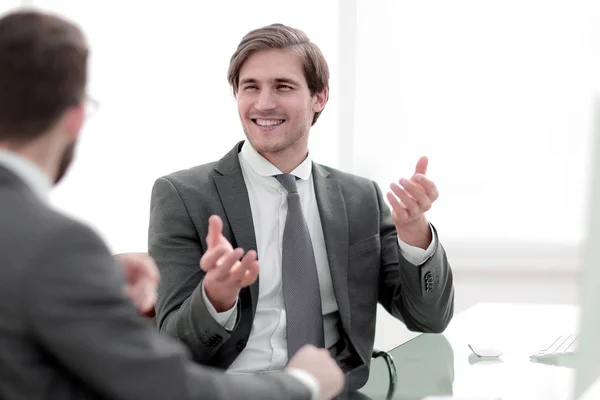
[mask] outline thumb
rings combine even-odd
[[[416,165],[415,172],[415,174],[419,174],[426,175],[426,173],[428,165],[428,159],[426,156],[422,156],[418,161]]]
[[[207,244],[209,248],[217,246],[219,242],[220,237],[222,233],[222,225],[223,227],[222,221],[220,217],[216,215],[212,215],[209,219],[209,225],[207,239]]]

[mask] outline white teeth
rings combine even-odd
[[[272,120],[256,119],[256,123],[260,126],[274,126],[279,125],[283,123],[283,120]]]

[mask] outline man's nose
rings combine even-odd
[[[267,110],[271,110],[276,108],[276,104],[275,97],[271,90],[266,90],[262,89],[260,93],[257,102],[255,106],[257,110],[262,111]]]

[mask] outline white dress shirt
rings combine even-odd
[[[14,152],[6,150],[0,150],[0,164],[21,178],[25,183],[39,198],[45,202],[49,202],[49,194],[52,187],[52,183],[50,179],[40,168],[37,164]]]
[[[283,173],[263,157],[246,141],[243,145],[239,158],[249,197],[260,263],[260,274],[259,295],[256,312],[251,332],[245,348],[227,370],[233,373],[250,373],[275,371],[283,369],[288,361],[286,335],[286,314],[282,290],[282,271],[281,267],[283,234],[287,213],[287,192],[273,175]],[[318,275],[324,321],[325,347],[331,347],[340,339],[337,324],[339,320],[338,306],[334,293],[321,223],[312,176],[312,161],[310,155],[291,173],[299,178],[297,185],[303,212],[306,219],[313,247]],[[433,239],[427,250],[409,245],[399,240],[400,249],[404,258],[415,265],[420,265],[433,254],[437,240],[432,229]],[[204,294],[204,299],[208,309],[215,320],[228,330],[233,329],[237,315],[237,304],[228,311],[217,313]]]

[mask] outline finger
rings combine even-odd
[[[251,250],[245,254],[240,263],[236,264],[231,270],[230,275],[230,279],[235,282],[240,283],[246,274],[246,272],[250,267],[254,261],[256,261],[257,256],[255,251]]]
[[[160,277],[160,274],[158,270],[158,267],[154,258],[148,255],[145,255],[145,269],[147,273],[148,278],[156,282],[158,282]]]
[[[401,178],[400,183],[404,189],[412,198],[416,200],[422,212],[428,211],[431,207],[432,202],[429,198],[424,188],[417,184],[404,178]]]
[[[151,284],[150,284],[146,287],[143,306],[142,312],[147,312],[153,308],[154,308],[156,303],[157,297],[157,293],[156,286]]]
[[[244,254],[244,250],[240,248],[236,248],[236,249],[227,253],[221,257],[217,264],[216,268],[213,268],[210,272],[216,281],[223,282],[227,280],[229,276],[231,268],[241,259]]]
[[[393,182],[390,186],[393,192],[400,200],[408,212],[408,216],[412,219],[416,215],[420,214],[420,209],[419,205],[415,199],[404,189],[397,184]]]
[[[221,258],[227,253],[232,250],[228,249],[226,244],[221,244],[216,247],[211,248],[204,253],[200,260],[200,265],[201,269],[207,272],[217,267],[217,261]]]
[[[127,285],[126,288],[126,292],[127,296],[131,301],[132,302],[137,305],[137,290],[135,286],[133,285]]]
[[[157,281],[159,280],[159,275],[158,268],[153,258],[147,255],[143,254],[136,260],[136,262],[133,266],[133,268],[137,274],[139,279],[143,278],[146,279]]]
[[[127,295],[130,300],[139,311],[142,307],[144,294],[143,296],[143,286],[139,285],[131,285],[127,287]]]
[[[405,221],[409,219],[409,215],[408,211],[404,205],[398,199],[392,192],[388,192],[386,196],[396,216],[399,221]]]
[[[428,157],[424,156],[420,158],[419,159],[416,165],[415,172],[416,174],[420,174],[425,175],[427,170],[428,164]]]
[[[217,246],[219,242],[220,237],[222,233],[222,228],[223,224],[221,218],[217,215],[212,215],[209,219],[209,225],[207,239],[207,244],[209,248]]]
[[[140,295],[134,303],[138,312],[142,314],[148,312],[154,307],[156,299],[156,295],[151,293],[147,290],[142,294]]]
[[[435,183],[422,174],[415,174],[411,180],[413,180],[423,188],[432,202],[434,202],[439,197],[439,193]]]
[[[250,264],[250,265],[245,274],[244,278],[243,278],[241,283],[241,287],[246,287],[254,283],[256,280],[259,274],[259,261],[255,261]]]
[[[127,281],[135,280],[141,268],[142,263],[140,263],[139,258],[136,254],[132,253],[125,253],[116,255],[116,258],[120,265],[123,271]]]

